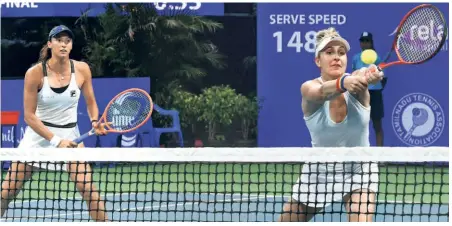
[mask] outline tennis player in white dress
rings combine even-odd
[[[83,92],[87,105],[88,113],[97,135],[103,135],[107,133],[103,125],[97,122],[99,114],[93,90],[91,73],[89,67],[86,63],[69,59],[69,54],[72,49],[74,35],[72,31],[63,24],[50,30],[48,42],[42,49],[39,63],[33,66],[27,71],[24,81],[24,119],[28,126],[18,148],[24,149],[29,148],[84,148],[83,142],[78,145],[72,141],[80,135],[77,123],[77,109],[80,96]],[[1,196],[0,217],[4,215],[9,203],[19,194],[25,182],[29,180],[34,172],[40,169],[49,170],[63,170],[68,171],[70,178],[75,184],[77,189],[87,205],[91,218],[97,221],[107,221],[107,215],[105,211],[105,205],[96,187],[92,182],[92,168],[85,162],[37,162],[33,163],[13,162],[2,184]],[[50,52],[52,57],[47,57]]]
[[[370,100],[367,85],[382,80],[383,74],[378,72],[372,73],[364,68],[351,74],[346,74],[347,52],[351,49],[349,44],[334,28],[318,31],[316,38],[315,62],[320,70],[321,77],[303,83],[301,87],[302,101],[302,109],[307,127],[310,132],[313,147],[369,147],[369,140]],[[378,192],[378,165],[374,163],[321,163],[303,164],[302,174],[293,188],[293,194],[290,200],[283,206],[283,211],[278,220],[283,221],[309,221],[317,213],[335,202],[339,202],[345,205],[349,221],[372,221],[375,210],[376,193]]]

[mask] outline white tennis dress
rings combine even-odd
[[[357,189],[369,189],[375,192],[378,192],[378,165],[375,163],[348,163],[339,162],[337,163],[320,163],[304,164],[302,170],[302,174],[293,188],[293,193],[292,198],[299,202],[314,208],[324,208],[334,202],[341,202],[344,196]],[[331,118],[329,112],[329,107],[330,101],[326,101],[316,112],[309,116],[304,118],[307,126],[310,132],[313,147],[369,147],[369,131],[370,107],[365,107],[349,93],[345,91],[344,95],[347,107],[347,115],[343,121],[339,123],[335,123]]]
[[[76,82],[76,76],[73,62],[71,59],[71,73],[70,82],[67,87],[57,88],[50,87],[48,80],[45,62],[42,63],[44,75],[42,88],[38,92],[37,108],[35,114],[47,127],[54,134],[64,139],[73,140],[81,135],[80,134],[77,124],[77,109],[81,91]],[[20,142],[18,148],[50,148],[52,147],[49,141],[37,134],[31,127],[27,126],[23,138]],[[32,165],[40,168],[44,168],[50,170],[57,170],[66,169],[65,163],[55,164],[55,162],[43,162],[41,163],[33,163]]]

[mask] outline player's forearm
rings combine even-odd
[[[322,84],[320,88],[321,96],[321,100],[323,101],[327,101],[333,99],[341,94],[343,92],[341,92],[337,89],[336,84],[337,80],[330,80],[332,81],[327,81]]]
[[[94,103],[87,104],[87,111],[90,118],[90,121],[97,120],[98,120],[99,114],[99,110],[97,105],[94,101]]]
[[[32,113],[25,113],[24,118],[25,121],[29,127],[39,135],[49,141],[53,138],[54,134],[48,129],[36,115]]]
[[[370,103],[370,95],[369,90],[366,89],[362,91],[357,93],[351,93],[362,105],[366,107],[369,107]]]

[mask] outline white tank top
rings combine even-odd
[[[345,92],[344,95],[347,107],[347,115],[343,121],[339,123],[333,121],[330,116],[329,109],[330,101],[326,101],[316,112],[311,115],[304,118],[308,129],[309,129],[311,137],[311,142],[313,147],[366,147],[370,146],[369,139],[370,106],[367,108],[364,106],[348,92]]]
[[[58,93],[53,90],[52,89],[49,84],[45,65],[45,61],[43,64],[44,76],[43,81],[43,85],[41,89],[38,93],[38,99],[37,104],[36,115],[41,121],[61,126],[73,123],[77,123],[77,109],[81,91],[77,84],[75,71],[73,63],[71,59],[71,73],[70,82],[67,88],[62,93]],[[57,88],[60,89],[65,89],[63,88]]]

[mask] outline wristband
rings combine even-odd
[[[340,80],[340,86],[341,90],[346,91],[345,87],[344,86],[344,81],[347,76],[348,76],[350,75],[346,74],[342,76]]]
[[[342,76],[337,79],[336,80],[336,88],[338,92],[343,92],[343,90],[341,88],[340,83]]]
[[[96,122],[98,122],[98,120],[94,119],[95,120],[91,120],[91,123]]]
[[[346,89],[344,87],[343,81],[348,74],[345,74],[343,75],[339,78],[336,80],[336,88],[338,92],[342,93],[346,91]]]
[[[62,140],[63,139],[57,136],[55,134],[50,141],[50,144],[54,147],[58,147],[58,146]]]

